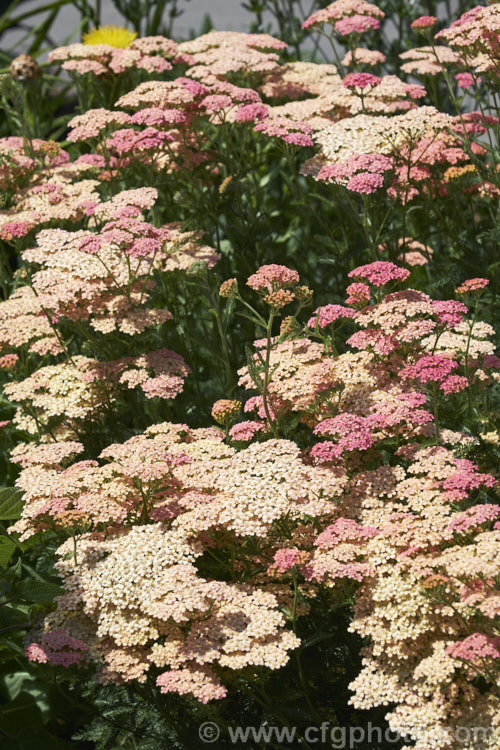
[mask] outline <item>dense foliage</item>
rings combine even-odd
[[[499,500],[497,491],[499,358],[495,355],[498,273],[500,4],[452,8],[425,2],[346,0],[313,4],[307,14],[291,1],[246,3],[255,18],[251,32],[212,31],[181,43],[164,36],[159,3],[156,24],[123,3],[131,28],[89,28],[80,42],[52,49],[42,68],[30,55],[16,57],[0,82],[6,131],[0,141],[0,366],[1,394],[0,589],[0,746],[22,749],[235,747],[234,727],[273,730],[240,746],[271,747],[445,750],[495,750],[500,740],[499,670],[500,652]],[[271,36],[263,21],[271,10],[280,33]]]

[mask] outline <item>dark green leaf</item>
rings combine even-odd
[[[6,568],[15,549],[15,544],[9,538],[5,537],[0,537],[0,567]]]
[[[6,488],[1,490],[0,491],[0,519],[5,520],[17,520],[20,516],[23,508],[22,491],[16,488]]]
[[[52,602],[55,596],[61,595],[63,592],[62,588],[55,583],[37,580],[28,580],[20,583],[17,587],[16,591],[19,596],[28,601],[42,604]]]

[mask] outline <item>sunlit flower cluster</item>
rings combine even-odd
[[[363,44],[386,38],[388,22],[382,9],[367,0],[337,0],[288,21],[313,46],[302,60],[286,42],[267,33],[212,31],[182,42],[116,27],[95,28],[80,42],[50,51],[51,71],[60,65],[81,105],[67,120],[64,143],[18,134],[0,139],[0,364],[7,481],[22,493],[23,510],[9,518],[14,557],[37,555],[63,587],[49,607],[37,607],[24,643],[25,655],[39,670],[83,668],[101,684],[144,683],[154,700],[209,704],[234,694],[261,679],[264,697],[268,670],[298,671],[301,688],[317,687],[302,674],[301,657],[306,648],[344,650],[327,632],[331,619],[361,651],[360,667],[344,681],[353,712],[385,708],[388,724],[418,750],[493,750],[493,745],[459,744],[456,727],[498,727],[500,506],[497,491],[499,370],[494,326],[496,203],[500,197],[496,100],[500,54],[500,3],[475,7],[448,25],[408,3],[401,21],[416,46]],[[325,37],[332,42],[334,62],[312,62]],[[326,695],[319,714],[329,715]]]

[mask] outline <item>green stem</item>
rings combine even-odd
[[[437,383],[433,383],[433,397],[434,415],[435,429],[436,443],[440,441],[439,417],[438,410],[439,406],[438,402]]]
[[[262,394],[265,413],[274,436],[277,440],[279,437],[279,433],[277,428],[276,421],[272,418],[269,406],[269,399],[270,369],[270,358],[272,347],[271,338],[272,340],[272,327],[274,319],[274,313],[271,311],[267,327],[266,336],[266,352],[263,390]]]

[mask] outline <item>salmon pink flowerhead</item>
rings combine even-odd
[[[457,375],[452,375],[449,377],[440,384],[440,389],[447,395],[453,393],[457,393],[462,391],[469,386],[469,382],[466,377]]]
[[[366,540],[377,536],[379,533],[376,528],[368,526],[364,526],[351,519],[343,518],[338,518],[333,524],[329,526],[319,535],[314,543],[318,547],[324,549],[333,548],[341,543],[354,543]]]
[[[213,404],[211,415],[219,424],[224,424],[227,420],[231,419],[238,414],[242,406],[242,402],[236,400],[224,399],[220,399]]]
[[[335,1],[312,14],[303,22],[302,27],[304,29],[321,25],[327,23],[334,25],[335,30],[341,35],[345,35],[353,33],[362,33],[371,28],[379,28],[380,24],[380,19],[384,18],[384,12],[374,4],[363,0],[335,0]]]
[[[19,360],[19,356],[15,353],[8,353],[0,357],[0,369],[10,369],[16,365]]]
[[[226,280],[221,284],[219,291],[219,295],[224,298],[232,298],[236,296],[238,292],[238,281],[234,278]]]
[[[446,324],[452,326],[456,326],[464,320],[464,314],[468,313],[468,308],[462,303],[455,300],[433,300],[431,304],[435,314],[439,323]]]
[[[35,224],[28,221],[13,221],[4,223],[0,230],[0,239],[7,241],[24,237],[34,228]]]
[[[291,145],[306,147],[315,145],[311,135],[312,129],[310,125],[306,122],[300,121],[278,116],[267,116],[255,125],[254,132],[262,132],[270,137],[275,137]],[[267,114],[269,115],[269,109]]]
[[[229,435],[232,440],[237,441],[247,442],[251,441],[257,432],[263,431],[265,426],[263,422],[255,420],[248,420],[235,424],[229,431]]]
[[[277,550],[274,556],[274,563],[279,572],[285,572],[291,569],[300,562],[302,556],[300,550],[293,548],[284,548]]]
[[[480,633],[474,633],[461,641],[457,641],[446,649],[447,653],[454,658],[482,666],[485,659],[500,659],[500,637],[493,637]]]
[[[268,116],[268,108],[266,105],[259,103],[249,103],[241,106],[237,111],[234,119],[238,122],[251,122],[263,120]]]
[[[347,294],[346,303],[347,305],[356,306],[361,305],[363,306],[369,302],[371,297],[370,287],[363,283],[353,283],[348,286],[346,290]]]
[[[424,15],[414,20],[411,24],[411,28],[418,29],[423,29],[432,28],[436,24],[438,19],[434,16]]]
[[[344,318],[351,318],[355,315],[354,311],[347,307],[340,305],[330,304],[316,309],[313,316],[309,320],[307,324],[309,328],[313,329],[317,326],[322,329],[339,319]]]
[[[419,359],[413,364],[406,365],[400,372],[400,376],[402,380],[417,380],[422,383],[433,382],[443,383],[458,366],[457,362],[443,355],[434,354],[436,355],[425,355]]]
[[[334,28],[337,33],[341,36],[347,36],[353,34],[361,34],[370,30],[375,30],[380,28],[380,21],[372,16],[354,14],[356,15],[341,19],[335,23]]]
[[[476,292],[481,292],[485,287],[489,285],[489,280],[482,278],[473,278],[467,280],[462,284],[455,290],[456,294],[463,295]]]
[[[479,76],[476,80],[469,72],[463,72],[455,75],[455,79],[459,88],[466,90],[473,87],[481,82],[481,78]]]
[[[371,194],[375,192],[383,186],[384,180],[382,175],[369,172],[360,172],[349,179],[346,185],[347,189],[360,194]]]
[[[282,265],[272,264],[268,264],[260,267],[255,274],[252,274],[247,281],[247,285],[257,291],[266,291],[271,292],[278,289],[282,289],[295,286],[299,281],[299,276],[298,272]]]

